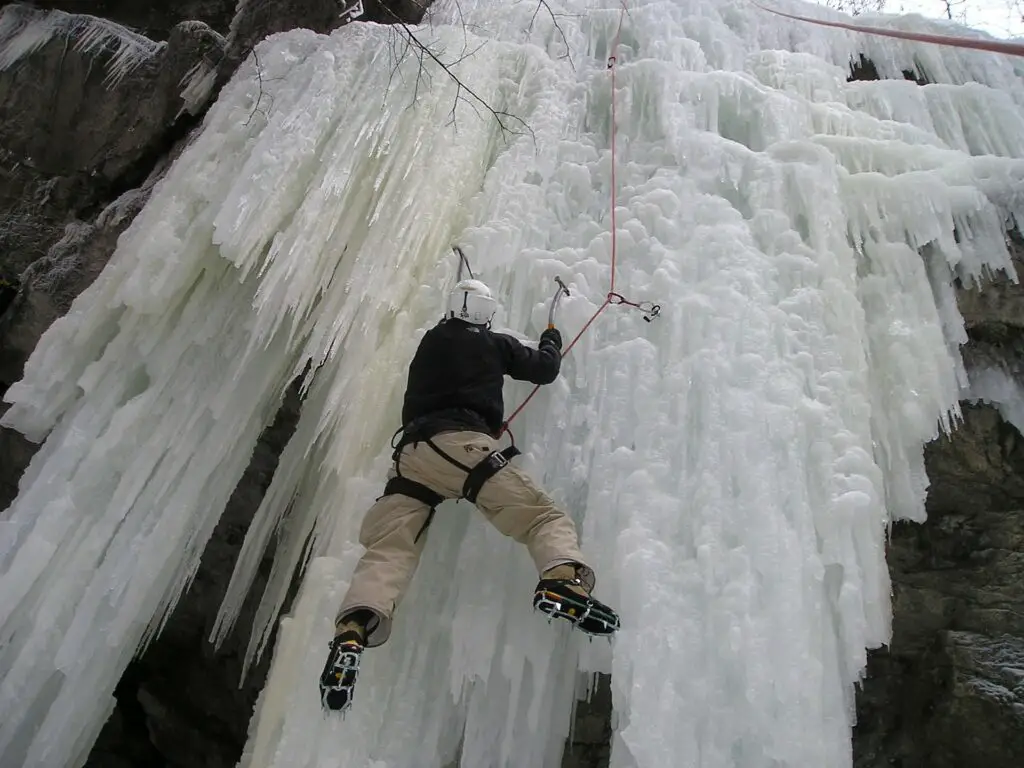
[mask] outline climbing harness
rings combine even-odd
[[[812,18],[780,11],[763,5],[755,0],[750,0],[754,6],[769,13],[783,17],[816,25],[842,29],[868,34],[942,45],[1020,56],[1024,56],[1024,44],[983,39],[974,39],[957,36],[925,34],[849,23]]]
[[[408,436],[404,427],[396,431],[392,439],[395,476],[387,481],[384,492],[378,500],[390,495],[404,495],[420,501],[429,507],[428,517],[414,539],[415,543],[424,535],[432,521],[438,506],[447,498],[423,484],[401,475],[400,462],[402,452],[407,445],[423,442],[442,458],[466,473],[466,477],[460,496],[455,498],[475,503],[484,484],[510,463],[510,461],[521,453],[514,443],[504,449],[493,451],[473,467],[468,466],[450,456],[429,438],[421,440]],[[393,441],[399,434],[403,434],[397,445]]]
[[[421,441],[407,434],[404,427],[399,429],[392,438],[396,476],[387,482],[383,496],[397,494],[405,495],[420,501],[430,508],[427,519],[416,537],[417,542],[432,522],[437,506],[446,498],[428,487],[401,475],[399,463],[402,451],[406,445],[424,442],[441,457],[467,474],[459,499],[475,502],[484,484],[520,453],[509,425],[541,388],[538,384],[503,423],[499,435],[508,433],[511,443],[507,448],[493,452],[473,467],[468,467],[447,454],[428,438]],[[607,61],[611,85],[611,123],[610,138],[611,172],[610,218],[611,230],[611,264],[610,287],[604,301],[585,323],[561,353],[562,359],[568,354],[597,318],[608,306],[615,305],[630,307],[641,312],[644,320],[650,322],[659,316],[662,308],[658,303],[631,301],[616,291],[617,250],[616,125],[615,72],[623,22],[627,11],[624,0],[621,7],[616,31]],[[561,300],[571,294],[561,277],[556,277],[557,288],[550,302],[548,314],[548,328],[554,328],[556,313]],[[451,248],[458,259],[457,281],[462,281],[464,269],[475,280],[468,258],[458,245]],[[394,440],[400,433],[405,433],[396,445]]]
[[[399,475],[388,480],[383,494],[378,499],[391,495],[403,495],[420,501],[429,507],[428,516],[413,542],[418,541],[430,524],[438,506],[445,500],[444,496],[434,491],[427,486]]]

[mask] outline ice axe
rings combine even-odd
[[[461,248],[457,245],[452,247],[459,260],[457,275],[457,282],[462,282],[463,268],[468,272],[470,278],[474,280],[474,276],[468,260]]]
[[[550,329],[555,327],[554,319],[557,308],[563,296],[570,296],[570,291],[560,277],[556,276],[555,280],[558,285],[558,288],[551,301],[548,318],[548,328]]]

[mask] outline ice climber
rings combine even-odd
[[[553,325],[543,332],[536,350],[489,328],[497,306],[487,286],[476,279],[459,281],[450,295],[447,316],[425,334],[411,363],[402,413],[403,423],[384,493],[366,513],[359,536],[366,551],[358,564],[336,620],[336,631],[320,681],[322,704],[329,710],[345,710],[350,706],[364,648],[382,645],[389,637],[393,615],[415,571],[436,506],[446,499],[464,498],[472,502],[499,531],[526,545],[541,576],[533,597],[534,607],[554,617],[565,618],[585,633],[607,637],[617,630],[620,622],[614,611],[591,596],[596,577],[579,550],[576,528],[570,518],[520,470],[508,464],[516,449],[497,450],[504,409],[502,393],[504,375],[538,384],[552,383],[560,371],[562,339]]]

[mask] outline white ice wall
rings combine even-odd
[[[955,348],[964,338],[950,283],[1009,266],[1001,232],[1024,212],[1023,92],[1013,63],[997,56],[877,40],[776,19],[739,2],[630,2],[618,53],[618,291],[665,307],[652,325],[624,308],[610,308],[514,426],[526,468],[573,514],[598,574],[598,595],[622,610],[624,628],[614,644],[589,644],[530,612],[534,574],[521,548],[493,531],[464,504],[441,508],[419,573],[387,645],[368,654],[354,709],[345,720],[322,718],[315,688],[336,608],[360,551],[355,539],[362,513],[380,491],[410,356],[455,276],[449,244],[459,241],[505,304],[498,323],[536,337],[556,274],[571,282],[559,324],[572,334],[603,300],[609,281],[609,48],[622,13],[615,3],[567,2],[558,29],[526,3],[441,3],[418,33],[451,60],[473,50],[453,71],[494,109],[519,116],[530,128],[509,135],[436,66],[423,80],[392,29],[355,23],[327,37],[299,30],[267,40],[221,95],[198,137],[154,193],[100,278],[42,338],[3,421],[44,442],[0,528],[0,756],[28,766],[80,764],[105,716],[114,684],[137,645],[161,622],[194,571],[204,544],[289,380],[312,365],[302,418],[249,532],[214,635],[230,630],[265,546],[276,544],[275,570],[261,603],[251,653],[265,646],[296,564],[312,556],[298,599],[282,625],[244,766],[557,766],[576,690],[591,671],[612,671],[615,713],[613,766],[846,766],[853,691],[868,648],[889,637],[884,528],[893,517],[921,518],[925,485],[920,449],[948,418],[966,381]],[[847,60],[863,50],[888,74],[924,62],[935,85],[845,82]],[[509,385],[510,406],[529,388]]]

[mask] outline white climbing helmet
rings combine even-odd
[[[497,301],[492,297],[490,289],[483,282],[473,279],[459,281],[449,296],[448,307],[448,317],[457,318],[476,325],[486,325],[490,323],[497,309]]]

